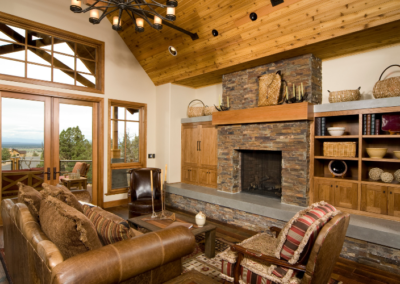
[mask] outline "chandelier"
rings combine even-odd
[[[92,0],[93,4],[91,4],[85,9],[82,8],[82,0],[71,0],[70,10],[75,13],[86,13],[90,11],[89,22],[93,24],[98,24],[108,15],[118,11],[118,16],[114,16],[112,22],[112,28],[117,31],[122,30],[122,16],[124,11],[131,18],[135,26],[135,30],[138,32],[144,32],[144,22],[146,22],[153,28],[160,31],[163,27],[163,21],[176,21],[175,9],[178,5],[177,0],[167,0],[165,5],[159,3],[153,0],[147,1],[149,0]],[[187,31],[168,22],[164,22],[164,24],[186,34],[192,37],[193,40],[198,39],[198,35]],[[163,16],[154,9],[161,8],[166,9],[166,17]]]

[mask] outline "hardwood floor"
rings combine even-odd
[[[340,257],[334,269],[332,276],[335,280],[343,281],[343,284],[400,284],[400,275],[394,274],[352,261]],[[219,221],[207,219],[207,221],[213,224],[217,227],[217,238],[223,238],[232,242],[239,242],[256,234],[257,232],[247,230],[231,225]],[[125,219],[128,219],[128,205],[106,209],[109,211]],[[194,214],[179,210],[167,207],[167,210],[189,216],[194,216]],[[224,284],[230,284],[228,281]]]

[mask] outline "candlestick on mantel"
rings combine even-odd
[[[302,84],[301,82],[301,92],[302,98],[304,95],[303,82]]]
[[[229,109],[229,96],[227,96],[227,106]]]
[[[218,96],[218,101],[219,99],[218,103],[218,106],[221,106],[221,96]]]
[[[298,99],[301,100],[301,93],[300,86],[298,86]]]
[[[151,218],[157,218],[157,214],[155,213],[154,206],[154,196],[153,181],[153,172],[151,169],[150,174],[151,189],[152,203],[152,208],[153,212]]]
[[[166,217],[165,214],[164,210],[165,198],[164,189],[163,174],[163,170],[161,170],[161,176],[160,174],[161,182],[161,200],[162,210],[160,218],[161,216],[161,218],[165,218]]]
[[[288,101],[288,87],[286,85],[286,98]]]
[[[293,93],[295,99],[296,97],[295,84],[293,84]]]

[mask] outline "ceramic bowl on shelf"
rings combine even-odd
[[[400,151],[395,151],[393,152],[396,158],[400,159]]]
[[[384,157],[385,156],[387,152],[387,148],[366,148],[366,150],[370,158],[376,158],[380,159]]]
[[[327,128],[328,131],[331,136],[341,136],[343,135],[345,131],[345,127],[331,127]]]

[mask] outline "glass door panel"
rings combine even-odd
[[[50,98],[46,98],[37,96],[29,96],[21,94],[2,93],[1,103],[2,123],[1,127],[2,135],[2,198],[9,198],[16,197],[18,193],[18,189],[17,182],[21,182],[40,190],[43,182],[50,182],[51,176],[47,174],[50,168],[50,123]]]
[[[72,189],[83,189],[86,187],[91,194],[93,186],[93,138],[96,134],[97,130],[93,125],[94,118],[93,103],[62,99],[54,99],[54,107],[56,116],[54,120],[54,133],[59,137],[54,137],[58,142],[55,148],[57,152],[54,156],[54,166],[59,174],[59,181]],[[78,177],[73,177],[74,173],[85,179],[82,183],[72,182],[68,184],[67,180],[76,179]]]

